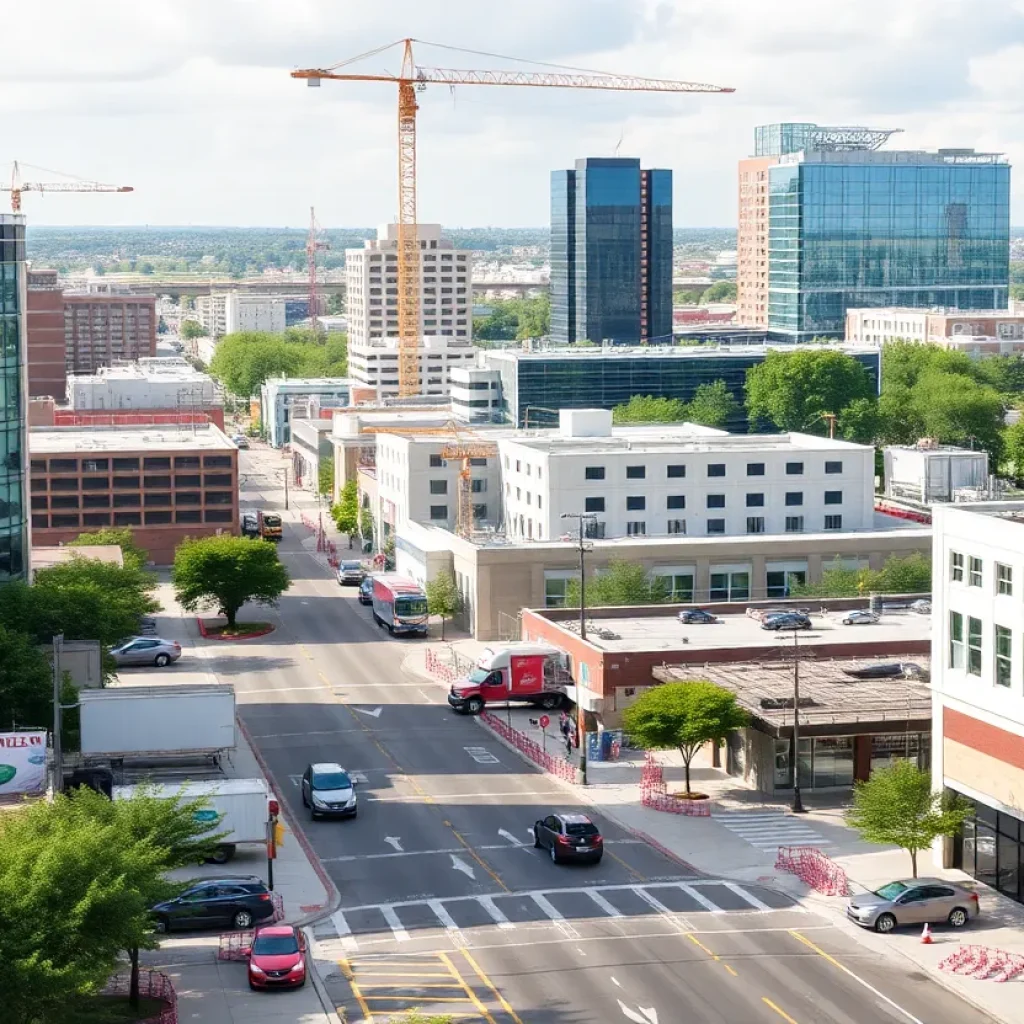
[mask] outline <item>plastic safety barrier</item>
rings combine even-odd
[[[224,961],[246,961],[249,957],[255,932],[251,930],[247,931],[226,933],[220,935],[217,959]]]
[[[428,648],[426,652],[425,664],[427,671],[449,684],[457,682],[458,674],[454,666],[444,660],[433,650]]]
[[[285,913],[283,901],[283,897],[278,892],[271,892],[271,898],[274,909],[274,913],[270,919],[271,923],[283,921],[285,917]]]
[[[825,895],[851,896],[851,891],[848,878],[844,870],[816,847],[802,846],[779,847],[775,866],[776,870],[783,870],[794,874],[815,890]]]
[[[711,816],[711,799],[682,799],[668,794],[662,767],[654,758],[653,752],[648,750],[641,776],[641,802],[642,806],[661,811],[689,816]]]
[[[540,745],[526,735],[511,727],[507,723],[491,713],[485,711],[479,716],[482,722],[528,758],[551,774],[576,785],[577,779],[575,766],[562,758],[545,752]]]
[[[941,961],[939,965],[940,970],[982,980],[1005,982],[1024,973],[1024,955],[982,946],[964,945]]]
[[[177,1024],[178,1018],[176,994],[169,977],[162,972],[140,968],[139,973],[139,993],[142,997],[160,1000],[164,1003],[164,1007],[154,1015],[138,1021],[138,1024]],[[123,996],[127,999],[130,989],[131,975],[129,971],[114,975],[104,987],[104,993],[111,995]]]

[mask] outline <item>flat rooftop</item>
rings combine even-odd
[[[601,618],[600,609],[594,609],[593,622],[588,622],[587,639],[593,646],[608,652],[641,652],[678,651],[685,647],[688,652],[717,651],[723,649],[755,649],[793,647],[792,631],[773,631],[762,629],[759,620],[744,614],[723,615],[715,624],[681,624],[675,614],[618,618]],[[861,645],[867,642],[891,645],[906,642],[912,646],[931,639],[931,617],[907,610],[885,609],[879,622],[872,625],[844,625],[842,621],[848,611],[829,610],[825,615],[818,614],[820,606],[808,599],[801,606],[810,610],[813,625],[811,629],[798,631],[798,645],[834,646],[840,658],[843,645]],[[578,620],[561,621],[562,627],[578,634]],[[780,608],[794,608],[793,598],[779,603]],[[909,660],[920,662],[920,654]]]
[[[590,360],[605,358],[617,360],[632,359],[665,359],[696,360],[710,358],[729,358],[744,359],[752,356],[765,355],[770,351],[793,352],[793,344],[744,345],[738,346],[709,344],[697,346],[665,345],[634,346],[553,347],[530,351],[514,350],[484,350],[485,360],[531,361],[557,359]],[[800,351],[838,351],[851,355],[877,355],[881,349],[875,345],[822,345],[800,344]]]
[[[200,425],[193,431],[191,424],[171,427],[148,426],[144,427],[37,427],[29,429],[29,450],[31,455],[62,454],[112,451],[179,451],[188,449],[236,451],[235,445],[218,429],[211,424]]]
[[[358,386],[358,382],[350,378],[328,378],[311,378],[305,379],[299,378],[269,379],[265,382],[267,387],[293,391],[314,390],[318,388],[330,388]]]

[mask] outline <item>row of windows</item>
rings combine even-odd
[[[429,488],[431,495],[448,495],[448,480],[431,480]],[[485,493],[487,489],[487,479],[471,479],[471,493]],[[538,505],[541,504],[538,497]]]
[[[105,491],[111,489],[111,478],[106,476],[96,477],[32,477],[31,482],[32,492],[46,492],[48,483],[50,492]],[[171,477],[163,475],[129,476],[114,475],[112,485],[114,490],[167,489],[172,487]],[[174,487],[231,487],[234,480],[231,473],[207,473],[201,477],[200,474],[179,474],[174,477]]]
[[[116,457],[111,459],[107,458],[85,458],[81,460],[81,472],[107,472],[112,467],[114,471],[140,470],[140,459],[136,457]],[[206,467],[204,468],[229,468],[233,465],[231,456],[223,455],[206,455],[200,463],[200,456],[176,456],[173,461],[175,469]],[[31,459],[31,471],[56,473],[79,472],[80,459],[74,458],[55,458],[48,459]],[[142,461],[143,469],[171,469],[172,461],[170,457],[145,457]]]
[[[179,509],[174,511],[147,510],[143,513],[138,511],[100,512],[77,514],[32,514],[32,525],[34,529],[54,529],[88,527],[158,525],[203,523],[232,523],[234,518],[232,510],[210,509],[202,510]]]
[[[960,552],[950,551],[950,581],[965,583],[971,587],[983,588],[984,584],[984,569],[982,559],[971,556],[966,556]],[[998,595],[1013,596],[1013,570],[1011,566],[995,561],[993,583],[995,591]]]
[[[982,676],[985,640],[983,621],[951,610],[950,615],[949,668],[965,670],[968,675]],[[991,655],[994,659],[996,684],[1005,687],[1012,686],[1012,632],[1010,628],[995,624],[993,628]]]
[[[448,519],[448,505],[430,505],[429,516],[432,521],[444,520]],[[487,520],[488,508],[486,504],[472,504],[474,520]]]
[[[232,503],[233,491],[209,491],[204,495],[198,491],[176,491],[170,492],[71,494],[31,495],[31,508],[35,511],[44,511],[48,509],[66,509],[153,506],[157,507],[199,505],[227,505]]]
[[[586,497],[585,502],[585,512],[604,512],[606,508],[606,499],[602,497]],[[626,496],[626,510],[644,510],[646,506],[646,496]],[[706,508],[726,508],[726,496],[722,494],[707,494],[706,499]],[[684,509],[686,504],[685,495],[668,495],[666,499],[666,508],[671,509]],[[765,495],[761,493],[747,493],[745,505],[749,508],[765,506]],[[787,492],[785,496],[785,506],[790,507],[802,506],[804,502],[803,492]],[[838,505],[843,503],[843,491],[825,491],[824,496],[824,505]],[[446,493],[442,491],[434,493]]]
[[[606,466],[587,466],[585,470],[585,480],[604,480],[606,476]],[[645,479],[647,466],[643,465],[626,466],[626,479]],[[686,464],[671,464],[666,467],[666,478],[684,478],[686,474]],[[708,478],[720,478],[726,476],[726,464],[707,464],[707,474]],[[746,476],[765,476],[765,463],[747,463],[746,468]],[[786,462],[786,475],[804,475],[804,462]],[[840,474],[844,471],[842,461],[830,461],[825,462],[825,474]]]
[[[705,522],[705,535],[724,535],[726,531],[726,518],[708,518]],[[746,517],[745,525],[747,534],[762,534],[766,532],[766,519],[761,516]],[[803,533],[805,528],[805,516],[787,516],[785,520],[785,533]],[[606,534],[606,524],[602,522],[590,522],[585,526],[586,536],[596,539],[603,539]],[[687,533],[686,521],[682,519],[668,519],[666,528],[664,532],[670,535],[683,535]],[[647,521],[633,521],[626,522],[626,536],[647,535]],[[837,531],[842,529],[842,515],[826,515],[823,521],[823,529],[827,531]]]

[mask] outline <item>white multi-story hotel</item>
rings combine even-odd
[[[1024,863],[1024,502],[987,502],[964,506],[933,505],[933,635],[932,658],[933,727],[931,763],[934,789],[956,791],[974,801],[976,815],[966,823],[961,835],[941,845],[934,853],[948,866],[957,867],[1019,901],[1024,901],[1021,867]]]
[[[398,394],[398,228],[395,223],[380,227],[377,238],[365,241],[363,249],[346,249],[346,281],[350,371],[357,382],[375,388],[381,397]],[[448,395],[450,369],[473,363],[471,252],[454,248],[453,243],[442,235],[440,224],[421,224],[416,227],[420,248],[420,392],[431,395]]]
[[[252,293],[226,292],[215,292],[205,296],[198,296],[196,300],[196,310],[200,323],[212,338],[245,331],[275,333],[282,333],[286,327],[286,304],[283,298]]]

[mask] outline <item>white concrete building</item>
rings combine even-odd
[[[1024,799],[1024,506],[1021,502],[990,502],[964,506],[936,506],[933,521],[933,636],[932,659],[933,722],[931,764],[934,788],[956,791],[975,802],[976,815],[965,824],[962,835],[943,844],[935,851],[945,864],[957,867],[1019,901],[1024,901]]]
[[[450,396],[453,414],[457,420],[469,423],[497,423],[503,420],[500,373],[497,369],[468,365],[453,368],[450,373]]]
[[[420,393],[441,400],[450,393],[450,376],[454,369],[474,365],[477,351],[469,343],[445,337],[424,337],[421,342],[418,353],[420,381]],[[398,361],[398,337],[387,338],[367,346],[354,347],[349,335],[348,366],[353,379],[361,386],[373,388],[379,400],[398,395],[399,390]]]
[[[575,523],[561,518],[563,513],[593,513],[597,519],[587,527],[594,538],[662,535],[713,536],[860,531],[874,529],[874,450],[868,446],[803,434],[753,435],[735,434],[687,423],[674,426],[613,427],[610,410],[561,410],[559,429],[531,435],[520,433],[500,441],[506,533],[512,538],[551,541],[576,530]]]
[[[66,398],[70,408],[77,411],[93,410],[122,411],[165,409],[202,409],[223,404],[218,386],[211,377],[195,370],[183,359],[148,359],[133,363],[101,368],[97,374],[67,377]]]
[[[306,379],[270,378],[262,385],[260,393],[261,420],[266,437],[271,446],[278,448],[291,442],[290,424],[293,418],[306,419],[320,417],[320,411],[349,406],[352,382],[349,378],[316,378]]]
[[[965,310],[934,308],[929,309],[892,307],[888,308],[851,308],[846,312],[845,340],[849,343],[882,345],[898,339],[939,345],[945,348],[966,353],[973,358],[1024,351],[1024,314],[1007,310]]]
[[[908,499],[923,504],[935,502],[974,501],[992,496],[987,492],[990,487],[988,453],[939,444],[932,439],[923,439],[913,446],[889,445],[883,449],[885,494],[890,497]]]
[[[231,291],[196,297],[196,308],[199,321],[212,338],[243,331],[255,331],[271,333],[282,333],[286,327],[286,303],[284,298],[280,297]]]

